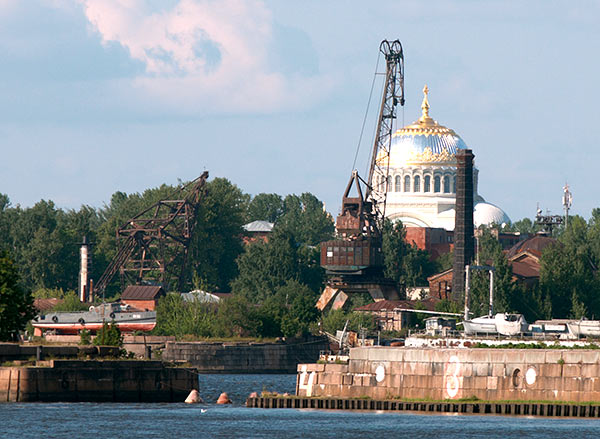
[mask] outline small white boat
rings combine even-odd
[[[529,326],[522,314],[497,313],[494,318],[497,332],[502,335],[511,336],[519,335],[523,333],[528,331]]]
[[[466,335],[478,335],[476,334],[494,335],[498,334],[496,325],[496,321],[494,317],[487,316],[483,316],[472,319],[463,321],[464,331]]]
[[[567,326],[570,333],[577,338],[584,337],[600,337],[600,321],[594,320],[585,320],[572,320],[567,322]]]

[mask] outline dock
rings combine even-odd
[[[383,411],[396,412],[416,412],[434,414],[450,413],[463,414],[524,416],[559,417],[600,418],[600,404],[596,405],[589,404],[526,402],[462,402],[458,401],[426,402],[360,399],[322,398],[294,397],[269,396],[267,397],[251,397],[247,399],[246,406],[253,408],[276,409],[306,409],[339,410]]]

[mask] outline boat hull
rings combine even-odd
[[[495,320],[492,318],[485,317],[482,317],[463,321],[463,325],[465,334],[470,335],[483,334],[490,335],[494,335],[498,333],[496,327]]]
[[[138,331],[146,332],[152,330],[156,325],[156,311],[126,312],[109,312],[103,313],[92,311],[88,312],[61,312],[53,313],[36,317],[32,322],[33,327],[42,331],[54,331],[60,334],[77,334],[84,329],[93,332],[97,332],[102,327],[105,322],[113,324],[117,326],[121,332],[128,333]]]

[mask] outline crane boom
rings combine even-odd
[[[389,181],[389,168],[391,144],[393,132],[393,123],[396,118],[396,108],[398,103],[403,106],[405,102],[404,95],[404,62],[402,46],[399,40],[390,41],[385,40],[380,43],[380,51],[386,58],[386,76],[377,125],[377,129],[372,151],[366,195],[366,199],[372,202],[380,231],[385,217],[385,210]]]

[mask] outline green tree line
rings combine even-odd
[[[592,210],[591,218],[587,221],[580,216],[569,217],[568,226],[563,225],[554,229],[552,235],[557,241],[543,249],[540,260],[540,276],[539,283],[529,286],[514,280],[511,266],[497,240],[492,235],[489,229],[484,229],[482,235],[479,239],[480,263],[493,264],[496,268],[494,289],[495,293],[494,303],[496,312],[518,312],[524,314],[529,322],[538,319],[560,318],[587,319],[600,318],[600,280],[598,270],[600,262],[600,208]],[[489,281],[486,273],[473,273],[471,310],[477,315],[487,314]],[[525,219],[508,226],[504,230],[532,234],[541,230],[532,221]]]

